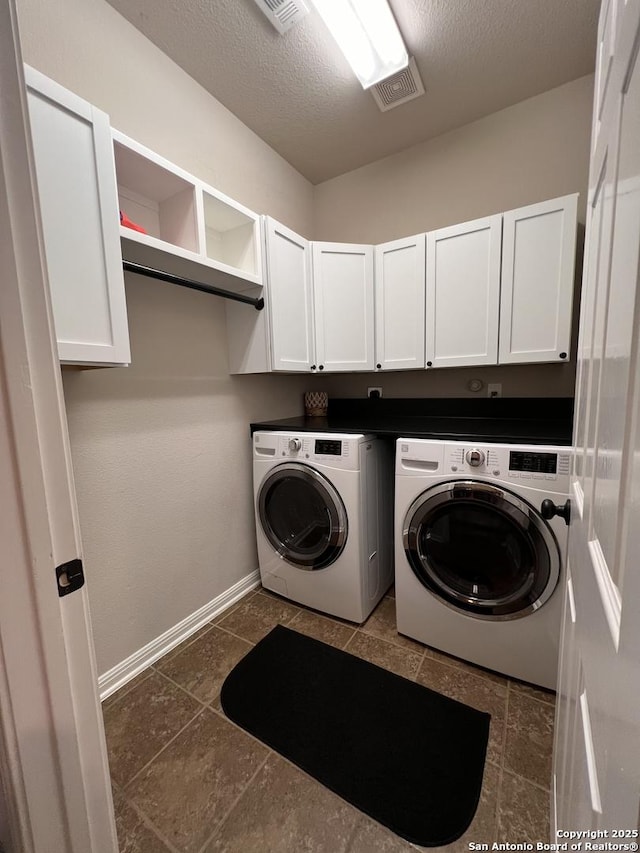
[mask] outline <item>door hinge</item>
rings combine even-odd
[[[64,596],[79,589],[83,586],[85,581],[82,560],[78,558],[62,564],[56,568],[56,572],[58,591],[60,597]]]

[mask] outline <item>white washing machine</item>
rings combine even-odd
[[[561,580],[567,548],[570,448],[566,447],[449,442],[400,438],[396,446],[395,517],[395,562],[397,623],[399,632],[444,652],[504,674],[551,689],[556,688],[562,590]]]
[[[393,582],[392,528],[393,506],[392,498],[393,480],[392,454],[384,442],[367,435],[290,432],[254,432],[253,441],[254,490],[259,567],[264,587],[289,599],[326,613],[359,623],[364,621]]]

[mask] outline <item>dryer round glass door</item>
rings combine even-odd
[[[477,618],[499,620],[523,617],[542,606],[552,594],[558,582],[560,567],[560,552],[553,532],[534,507],[513,492],[487,483],[459,480],[434,486],[421,494],[409,508],[403,528],[403,544],[409,564],[420,581],[446,605]]]
[[[264,533],[281,558],[294,566],[304,570],[316,570],[325,568],[335,562],[345,547],[348,531],[347,513],[340,496],[330,481],[319,472],[302,463],[285,463],[272,470],[263,483],[258,494],[258,513]]]

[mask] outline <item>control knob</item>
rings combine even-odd
[[[298,438],[291,438],[288,443],[291,452],[298,452],[301,448],[301,440]]]
[[[472,467],[479,467],[483,465],[485,461],[485,453],[481,450],[475,448],[466,452],[466,462]]]

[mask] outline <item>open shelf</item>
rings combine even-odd
[[[136,151],[114,140],[114,152],[120,209],[134,222],[144,228],[148,235],[180,248],[194,252],[199,251],[196,217],[196,196],[195,185]]]
[[[260,217],[256,214],[133,140],[113,129],[114,156],[120,209],[131,220],[145,229],[146,234],[121,225],[120,230],[123,257],[128,260],[171,271],[177,258],[190,263],[189,277],[211,282],[211,273],[215,272],[216,284],[239,292],[253,285],[262,285]],[[225,285],[220,276],[230,279]]]
[[[231,206],[229,202],[205,189],[203,195],[206,253],[207,257],[252,275],[258,274],[256,245],[258,241],[256,232],[259,225],[256,216],[246,213],[238,207]]]

